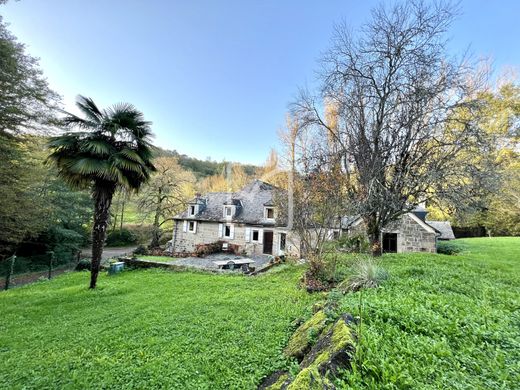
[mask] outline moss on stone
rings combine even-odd
[[[332,388],[332,385],[328,379],[320,375],[317,368],[313,367],[309,367],[300,371],[294,380],[287,388],[287,390],[323,390],[328,388]]]
[[[346,348],[349,344],[353,344],[354,340],[352,332],[350,327],[346,324],[344,320],[340,319],[335,324],[332,329],[332,333],[330,351],[333,354],[338,352]]]
[[[289,374],[286,373],[279,376],[279,377],[276,381],[276,382],[266,388],[266,390],[282,390],[284,385],[288,381],[289,377]]]
[[[287,356],[301,359],[308,350],[312,346],[313,338],[315,339],[323,330],[326,324],[326,314],[321,310],[314,314],[311,318],[297,329],[292,336],[284,352]]]

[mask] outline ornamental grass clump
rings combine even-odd
[[[352,274],[340,284],[339,288],[344,291],[351,291],[353,292],[358,291],[364,288],[376,288],[388,278],[388,272],[382,267],[379,264],[375,259],[369,258],[361,258],[352,265]]]

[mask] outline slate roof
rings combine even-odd
[[[272,206],[275,187],[265,182],[259,180],[255,180],[237,192],[214,192],[205,194],[198,198],[193,199],[189,204],[202,204],[201,210],[195,216],[190,216],[187,210],[175,216],[174,219],[187,219],[203,221],[228,222],[258,225],[274,225],[276,222],[264,218],[264,206]],[[224,218],[223,209],[223,205],[237,205],[235,215],[230,219]]]
[[[439,239],[450,240],[455,239],[455,238],[451,225],[449,221],[426,221],[427,224],[431,226],[435,229],[440,233]]]

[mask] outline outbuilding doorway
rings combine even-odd
[[[383,238],[382,243],[383,253],[397,253],[397,233],[383,233]]]

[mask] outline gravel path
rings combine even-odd
[[[104,260],[116,257],[123,256],[132,252],[136,249],[136,246],[132,246],[128,247],[104,247],[103,252],[102,259]],[[81,257],[87,258],[91,258],[92,248],[82,248],[81,251]]]
[[[212,262],[217,261],[228,261],[244,259],[251,259],[255,262],[251,266],[257,270],[264,267],[268,264],[269,260],[269,256],[265,255],[248,257],[239,256],[231,254],[224,254],[221,253],[209,255],[204,258],[193,257],[181,258],[177,258],[167,262],[172,264],[192,267],[204,269],[215,269],[219,268]]]

